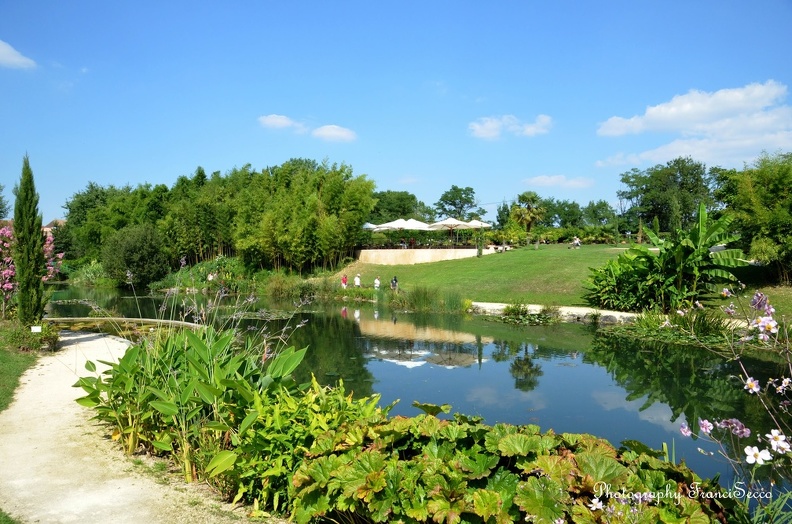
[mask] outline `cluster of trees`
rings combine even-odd
[[[216,172],[209,176],[199,167],[192,177],[181,176],[169,190],[166,186],[103,187],[93,183],[66,202],[66,223],[56,234],[59,247],[65,251],[68,259],[82,261],[101,260],[112,279],[137,285],[151,282],[179,264],[192,264],[222,256],[240,256],[250,268],[285,269],[300,271],[332,266],[349,257],[360,240],[361,228],[375,204],[374,183],[363,176],[354,176],[351,167],[294,158],[278,166],[255,171],[249,165],[231,170],[225,175]]]
[[[413,194],[403,191],[375,191],[375,184],[364,176],[354,176],[351,167],[293,158],[282,165],[255,172],[249,165],[234,169],[224,175],[217,171],[208,176],[200,166],[191,177],[180,176],[173,186],[143,184],[136,187],[101,186],[93,183],[71,197],[64,206],[67,212],[65,223],[56,233],[57,247],[78,264],[100,259],[108,276],[119,282],[139,286],[158,279],[181,264],[193,264],[222,256],[239,257],[249,269],[284,269],[300,272],[333,267],[350,259],[369,234],[361,228],[365,222],[382,223],[399,218],[414,218],[429,222],[446,215],[466,220],[480,217],[486,212],[478,206],[473,188],[452,186],[432,207],[420,201]]]
[[[751,258],[775,269],[778,282],[789,283],[792,278],[792,153],[778,154],[772,155],[762,155],[752,164],[739,171],[718,169],[714,171],[714,189],[713,194],[717,202],[722,203],[722,212],[734,218],[735,228],[741,234],[740,247],[748,253]]]
[[[533,192],[522,193],[510,204],[505,203],[498,208],[496,230],[492,233],[495,240],[513,242],[534,240],[567,241],[577,235],[586,242],[645,241],[647,229],[662,237],[676,238],[679,233],[696,226],[696,219],[701,203],[713,218],[729,216],[733,230],[740,238],[733,244],[752,259],[774,269],[776,281],[789,283],[792,278],[792,153],[764,154],[742,169],[710,168],[688,157],[676,159],[641,170],[633,169],[621,174],[622,189],[617,192],[618,209],[603,200],[593,201],[582,207],[576,202],[541,197]]]
[[[695,226],[698,205],[703,204],[713,217],[730,217],[732,230],[741,238],[732,244],[746,252],[748,257],[774,269],[777,281],[789,283],[792,274],[792,153],[764,153],[742,169],[706,168],[703,164],[688,158],[679,158],[643,171],[634,169],[620,176],[625,189],[616,193],[621,200],[620,228],[628,227],[636,232],[648,226],[656,232],[665,231],[673,238],[679,232]]]

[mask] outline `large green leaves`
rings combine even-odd
[[[737,240],[739,236],[730,233],[732,219],[725,215],[715,221],[710,220],[705,206],[701,203],[694,225],[688,230],[678,230],[674,239],[662,239],[650,229],[643,231],[651,243],[652,248],[642,245],[633,245],[615,261],[611,261],[602,268],[593,269],[588,285],[590,291],[586,295],[586,300],[596,306],[620,310],[639,311],[658,309],[665,312],[685,307],[719,284],[735,281],[730,269],[749,264],[740,250],[723,248],[728,244]]]

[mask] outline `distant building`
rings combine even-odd
[[[42,231],[44,231],[48,236],[52,236],[57,228],[61,227],[65,224],[65,220],[60,219],[56,219],[51,221],[46,225],[42,227]]]
[[[61,219],[55,219],[50,222],[42,227],[42,231],[49,237],[53,236],[54,232],[58,227],[62,227],[66,221]],[[13,228],[13,218],[8,220],[0,220],[0,227],[7,226]]]

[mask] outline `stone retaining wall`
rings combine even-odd
[[[356,258],[361,262],[373,264],[392,265],[408,265],[460,259],[476,257],[478,251],[474,248],[450,248],[448,249],[383,249],[361,250],[356,253]],[[481,251],[483,255],[491,254],[497,252],[492,248],[486,248]]]

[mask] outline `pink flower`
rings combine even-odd
[[[745,383],[744,389],[748,390],[749,393],[757,393],[760,391],[760,387],[757,381],[755,381],[752,377],[748,377]]]

